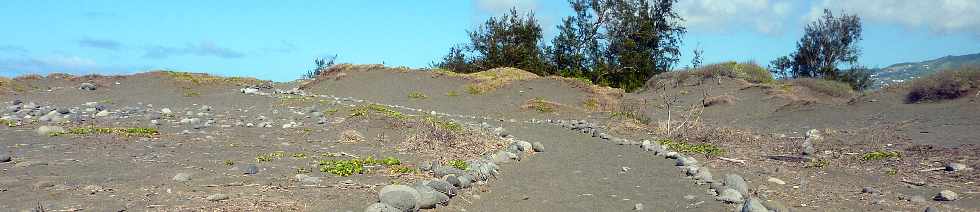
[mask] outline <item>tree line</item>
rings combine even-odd
[[[514,7],[505,15],[490,18],[474,29],[468,30],[469,42],[452,46],[446,55],[431,65],[434,67],[462,73],[472,73],[499,67],[515,67],[543,76],[554,75],[584,79],[597,84],[620,88],[630,92],[640,88],[654,75],[672,70],[679,61],[682,38],[687,31],[674,6],[677,0],[568,0],[574,14],[563,18],[557,28],[557,35],[550,41],[543,41],[542,28],[533,11],[521,13]],[[855,14],[836,16],[826,9],[824,15],[817,20],[805,26],[803,37],[797,42],[795,51],[786,56],[780,57],[770,63],[768,70],[784,79],[799,78],[820,78],[845,82],[857,89],[864,89],[872,85],[869,71],[857,63],[860,52],[857,42],[861,40],[861,22]],[[695,68],[699,65],[704,50],[696,50]]]

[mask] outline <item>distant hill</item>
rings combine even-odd
[[[875,88],[879,88],[891,84],[899,83],[936,72],[936,71],[960,67],[964,65],[980,65],[980,53],[957,56],[946,56],[941,58],[919,62],[912,62],[900,63],[876,70],[874,76],[876,83]]]

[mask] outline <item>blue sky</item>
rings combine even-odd
[[[98,73],[107,74],[130,73],[154,69],[166,69],[232,75],[242,75],[282,81],[292,80],[310,68],[314,57],[338,54],[340,62],[361,63],[384,63],[390,66],[425,67],[443,55],[452,44],[467,42],[465,30],[470,29],[490,16],[503,14],[510,7],[535,11],[546,30],[546,40],[553,36],[555,24],[570,11],[565,0],[487,0],[465,1],[450,0],[430,1],[280,1],[241,0],[235,1],[136,1],[90,0],[85,1],[5,0],[0,3],[0,77],[32,73],[63,72],[77,74]],[[980,52],[980,0],[923,1],[919,0],[828,0],[806,1],[782,0],[680,0],[677,6],[689,29],[683,48],[682,66],[689,63],[691,48],[704,48],[706,62],[753,60],[763,64],[792,50],[804,24],[825,8],[857,14],[864,19],[863,64],[874,66]]]

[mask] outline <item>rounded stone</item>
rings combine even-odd
[[[380,203],[375,203],[367,207],[364,211],[367,212],[400,212],[400,210],[392,206],[382,203],[378,202]]]
[[[59,126],[42,126],[36,129],[36,133],[41,136],[49,136],[55,133],[64,133],[65,129]]]
[[[433,180],[429,182],[425,184],[425,185],[450,197],[452,197],[458,194],[459,190],[452,184],[446,181],[440,180]]]
[[[768,211],[763,205],[759,199],[755,198],[751,198],[746,202],[744,203],[740,211],[743,212],[768,212]]]
[[[10,155],[4,154],[0,154],[0,163],[4,163],[9,162],[13,159],[12,158]]]
[[[744,201],[742,196],[739,192],[734,189],[730,188],[724,188],[726,189],[722,190],[716,198],[716,200],[728,203],[741,203]]]
[[[248,175],[253,175],[258,173],[258,167],[254,164],[248,164],[244,166],[243,165],[242,170],[243,174]]]
[[[413,187],[419,192],[420,198],[416,200],[418,208],[423,209],[431,209],[436,207],[436,205],[445,204],[448,202],[449,198],[448,196],[432,188],[425,185],[420,184]]]
[[[218,201],[230,199],[231,198],[227,195],[223,194],[218,193],[220,194],[213,194],[206,197],[207,200],[210,201]]]
[[[945,166],[945,170],[948,171],[962,171],[967,169],[968,168],[965,164],[959,163],[949,163]]]
[[[186,182],[191,180],[192,178],[192,174],[186,173],[178,173],[172,178],[174,181],[181,182]]]
[[[388,185],[383,187],[379,193],[380,202],[389,205],[401,211],[416,211],[419,209],[418,202],[421,198],[421,194],[414,188],[404,185]]]
[[[749,194],[748,191],[748,186],[745,180],[740,175],[734,174],[727,174],[724,179],[725,185],[739,192],[742,196],[746,196]]]
[[[539,142],[533,142],[532,144],[532,148],[534,151],[535,152],[543,152],[546,150],[544,150],[545,148],[543,144]]]
[[[948,190],[944,190],[940,192],[934,197],[935,200],[942,201],[954,201],[958,199],[959,199],[958,194],[952,191]]]

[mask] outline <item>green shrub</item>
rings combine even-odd
[[[446,95],[450,97],[454,97],[458,96],[458,93],[455,91],[448,91]]]
[[[683,142],[674,141],[671,139],[662,139],[656,142],[658,143],[666,148],[679,152],[690,153],[694,153],[701,154],[707,156],[720,156],[724,154],[725,150],[718,147],[712,144],[690,144]]]
[[[909,92],[906,96],[906,103],[913,103],[955,99],[968,95],[973,91],[977,91],[980,86],[980,66],[967,66],[961,68],[937,72],[937,73],[917,79],[911,82],[911,87]]]
[[[408,94],[408,97],[412,99],[424,99],[428,97],[423,93],[417,91],[413,91]]]
[[[466,161],[458,159],[448,160],[448,165],[450,165],[450,166],[460,170],[467,170],[469,167],[468,163]]]
[[[888,159],[895,158],[899,158],[900,156],[901,155],[897,152],[891,151],[874,151],[866,153],[862,156],[862,159],[867,161],[878,160]]]
[[[350,176],[356,174],[361,174],[365,173],[364,165],[361,160],[355,159],[349,160],[339,160],[335,161],[325,160],[319,162],[319,168],[321,172],[329,173],[340,176]]]

